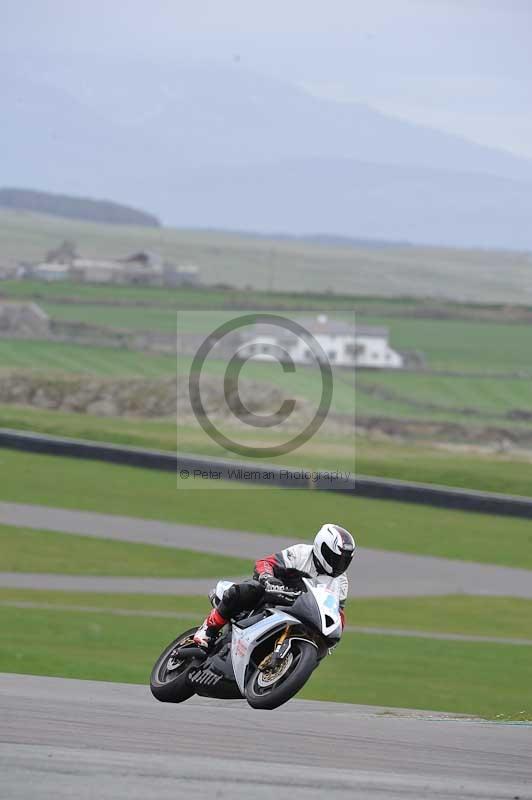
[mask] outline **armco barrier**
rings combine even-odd
[[[254,482],[283,487],[336,492],[374,499],[422,504],[438,507],[532,519],[532,498],[455,488],[451,487],[394,480],[359,475],[342,481],[331,482],[324,479],[302,483],[300,478],[288,478],[282,474],[284,468],[274,465],[242,462],[171,453],[83,440],[71,439],[0,428],[0,447],[36,453],[104,461],[110,463],[174,472],[178,470],[215,470],[225,477],[235,480],[234,473],[239,469],[252,471]]]

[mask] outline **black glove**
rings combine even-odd
[[[284,598],[287,600],[294,600],[298,597],[300,593],[298,590],[294,590],[286,586],[283,581],[268,573],[261,573],[258,579],[261,584],[267,593],[278,595],[279,598]]]
[[[258,580],[267,592],[276,593],[281,593],[285,588],[283,581],[277,578],[271,573],[264,572],[259,575]]]

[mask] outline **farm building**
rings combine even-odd
[[[389,345],[389,328],[372,326],[356,326],[340,320],[330,320],[325,314],[312,319],[304,318],[296,320],[316,341],[330,363],[335,366],[346,367],[389,368],[401,368],[403,364],[403,357]],[[295,363],[311,365],[316,363],[317,355],[308,342],[287,330],[277,328],[271,325],[256,325],[239,350],[243,358],[252,358],[256,360],[283,360],[283,356]]]
[[[140,251],[121,259],[102,259],[79,257],[72,243],[63,243],[60,247],[48,253],[45,261],[34,266],[24,266],[20,268],[19,277],[34,278],[45,281],[70,280],[87,283],[124,284],[132,284],[175,287],[199,285],[199,269],[193,265],[175,265],[165,262],[160,254],[150,251]]]
[[[125,258],[121,259],[119,263],[123,266],[124,271],[124,275],[128,283],[142,284],[147,285],[162,285],[164,273],[164,263],[162,258],[159,254],[152,251],[139,251]]]
[[[200,282],[199,270],[197,266],[193,265],[179,265],[177,266],[166,264],[164,268],[164,284],[169,287],[192,286],[199,286]]]
[[[70,276],[72,280],[90,283],[127,283],[125,266],[118,262],[111,260],[80,258],[73,259],[70,269]]]
[[[43,262],[31,267],[28,271],[28,276],[43,281],[50,282],[69,279],[70,273],[70,265],[53,262]]]

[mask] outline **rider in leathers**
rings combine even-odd
[[[335,524],[326,523],[319,531],[312,545],[297,544],[256,561],[253,579],[231,585],[224,593],[220,603],[211,612],[195,634],[194,641],[197,645],[208,650],[213,644],[222,626],[231,618],[242,611],[251,610],[259,604],[265,592],[282,594],[283,589],[303,589],[302,576],[307,575],[316,583],[323,584],[334,591],[338,596],[343,627],[345,622],[344,611],[345,602],[348,594],[348,580],[345,573],[351,562],[355,549],[355,543],[350,533],[345,529]]]

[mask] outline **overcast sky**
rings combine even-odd
[[[0,0],[1,47],[20,59],[20,63],[38,64],[39,50],[65,54],[65,70],[71,53],[87,53],[107,59],[140,56],[161,62],[178,57],[241,63],[252,68],[303,86],[314,93],[346,101],[361,101],[394,115],[466,136],[480,143],[496,146],[532,158],[532,0],[310,0],[201,0],[195,3],[175,0]]]

